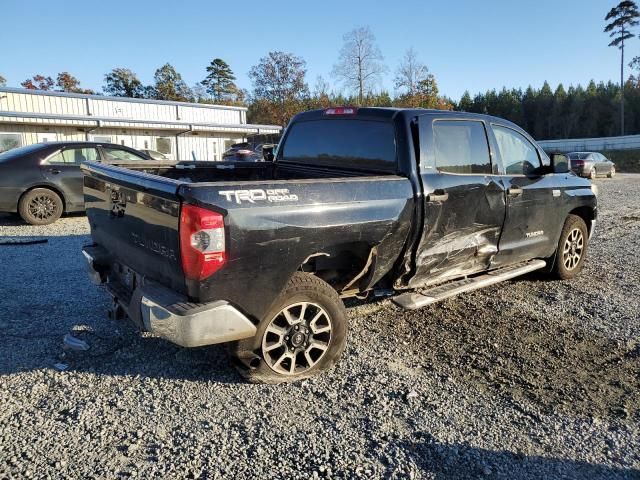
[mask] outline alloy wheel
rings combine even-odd
[[[576,268],[581,260],[584,249],[584,237],[581,229],[577,228],[571,230],[566,239],[564,244],[562,256],[565,268],[570,271]]]
[[[46,195],[37,195],[30,201],[28,206],[29,212],[33,217],[38,219],[43,220],[50,218],[55,214],[56,208],[56,203],[50,196]]]
[[[320,305],[310,302],[301,302],[284,307],[269,323],[262,338],[262,355],[267,365],[275,372],[282,375],[296,375],[304,372],[316,365],[325,354],[329,348],[332,336],[332,322],[330,316]]]

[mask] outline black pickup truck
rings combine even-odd
[[[265,151],[266,162],[209,163],[197,162],[143,172],[92,162],[83,163],[85,201],[94,244],[83,248],[92,280],[107,287],[114,299],[113,316],[128,316],[142,328],[187,348],[229,341],[240,369],[250,380],[268,382],[293,381],[327,369],[339,359],[347,338],[347,317],[341,298],[390,295],[399,306],[412,309],[539,269],[565,280],[576,275],[582,268],[597,214],[595,185],[568,172],[566,157],[548,155],[521,129],[508,121],[484,115],[414,109],[344,107],[300,113],[292,120],[275,152]]]

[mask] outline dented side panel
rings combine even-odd
[[[505,214],[505,196],[503,187],[499,177],[479,175],[461,175],[428,173],[422,175],[425,194],[424,199],[424,226],[415,257],[415,273],[408,283],[411,288],[440,282],[446,279],[466,275],[487,269],[492,259],[498,251],[498,245]],[[448,193],[448,199],[441,201],[430,201],[429,193],[442,189]]]

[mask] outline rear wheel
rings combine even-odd
[[[587,227],[584,221],[581,217],[572,214],[567,217],[561,233],[555,260],[552,272],[556,277],[563,280],[572,278],[579,274],[582,269],[586,255],[587,250],[588,232]]]
[[[313,275],[299,272],[294,275],[285,289],[260,323],[255,337],[234,343],[231,347],[241,374],[250,381],[262,383],[276,383],[291,382],[312,376],[329,369],[338,361],[345,348],[347,333],[347,317],[345,308],[339,296],[331,286]]]
[[[614,177],[616,172],[615,173],[615,168],[616,167],[612,166],[610,171],[608,175],[607,174],[608,178],[612,178]]]
[[[24,194],[19,201],[18,212],[24,221],[33,225],[46,225],[54,222],[63,214],[63,204],[62,200],[58,194],[51,190],[46,188],[36,188]]]

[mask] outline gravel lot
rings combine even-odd
[[[126,323],[107,320],[108,294],[88,281],[79,248],[89,240],[85,216],[67,217],[49,227],[24,226],[14,217],[0,217],[1,237],[47,238],[49,243],[17,246],[0,245],[0,333],[0,478],[121,477],[242,478],[640,478],[640,255],[640,175],[619,175],[615,180],[600,180],[600,217],[585,272],[573,282],[550,282],[534,275],[413,312],[405,312],[387,302],[353,304],[349,310],[351,330],[346,354],[339,366],[327,375],[288,386],[245,385],[230,366],[224,346],[186,350],[134,330]],[[89,343],[91,350],[64,355],[61,338],[70,332]],[[70,365],[63,373],[52,366],[59,361]]]

